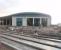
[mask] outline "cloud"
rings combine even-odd
[[[27,11],[27,12],[29,11],[33,12],[31,11],[37,12],[46,13],[51,15],[52,17],[52,23],[54,24],[55,22],[55,24],[59,22],[60,22],[61,16],[61,9],[60,4],[61,6],[61,0],[0,0],[0,16],[2,16],[15,13],[23,12]],[[55,19],[57,19],[56,23],[55,20]]]

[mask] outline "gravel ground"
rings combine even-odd
[[[0,42],[0,50],[16,50],[8,46],[3,44],[3,43]],[[0,34],[7,32],[7,28],[3,27],[0,26]]]
[[[26,36],[28,35],[29,37],[35,37],[35,38],[38,38],[42,36],[47,36],[52,38],[52,37],[56,37],[56,38],[61,39],[61,28],[59,27],[58,28],[55,27],[55,28],[53,27],[38,28],[38,27],[33,28],[33,27],[24,27],[24,28],[19,28],[19,29],[16,29],[16,31],[13,31],[17,33],[17,35],[20,35],[22,34]],[[1,43],[0,43],[0,50],[15,50],[13,48],[11,48]],[[0,27],[0,33],[4,33],[4,32],[7,32],[8,29],[7,29],[7,27]],[[15,34],[15,33],[14,33]],[[57,37],[56,36],[57,36]]]
[[[16,50],[12,48],[3,44],[0,42],[0,50]]]

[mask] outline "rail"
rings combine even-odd
[[[50,49],[50,50],[61,50],[61,40],[56,40],[56,41],[58,41],[58,42],[54,42],[55,40],[49,41],[49,40],[43,40],[43,39],[35,39],[36,38],[24,37],[24,36],[19,36],[19,35],[11,35],[11,34],[1,34],[0,36],[2,37],[0,37],[1,40],[0,41],[5,44],[13,48],[15,48],[16,50],[20,50],[22,48],[23,49],[23,47],[22,46],[25,46],[25,49],[24,50],[26,49],[26,50],[32,50],[33,49],[33,50],[49,50]],[[27,49],[26,48],[27,48]]]

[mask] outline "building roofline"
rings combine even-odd
[[[5,17],[9,18],[7,17],[18,16],[23,16],[21,17],[26,16],[38,16],[42,17],[40,16],[46,17],[44,16],[48,17],[52,17],[50,15],[42,13],[36,12],[20,12],[22,13],[17,13],[5,16],[1,17],[0,18],[5,18]]]

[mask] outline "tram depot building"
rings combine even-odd
[[[15,14],[2,17],[0,17],[0,25],[4,25],[17,26],[43,26],[44,27],[52,25],[51,24],[51,16],[47,14],[40,13],[34,12],[25,12],[21,13],[17,13]]]

